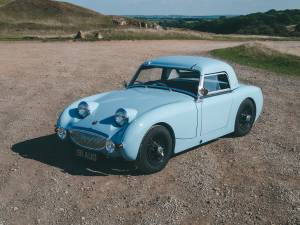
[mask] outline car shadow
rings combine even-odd
[[[64,172],[72,175],[91,176],[127,175],[134,176],[143,175],[136,167],[133,162],[128,162],[120,158],[116,159],[109,159],[103,156],[99,158],[97,162],[89,161],[75,157],[74,148],[70,145],[66,143],[59,141],[55,134],[45,136],[36,138],[17,143],[12,146],[12,151],[16,153],[25,158],[31,159],[59,168]],[[177,157],[187,152],[195,150],[202,146],[207,145],[220,139],[213,140],[204,144],[196,146],[174,155],[173,157]],[[221,138],[232,138],[232,135],[227,135]]]
[[[109,159],[102,157],[96,162],[88,161],[75,157],[74,150],[69,144],[63,143],[59,141],[55,134],[51,134],[53,135],[49,135],[28,140],[15,144],[11,147],[12,151],[17,153],[21,156],[25,158],[36,160],[45,164],[59,168],[63,171],[72,175],[93,176],[124,175],[128,175],[135,176],[140,175],[139,171],[135,168],[134,163],[125,161],[121,159]]]

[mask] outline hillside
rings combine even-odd
[[[183,20],[163,20],[159,23],[165,27],[173,27],[184,28],[201,31],[207,32],[211,32],[219,34],[243,34],[262,35],[285,36],[300,36],[300,12],[299,8],[294,10],[285,10],[281,11],[271,10],[267,12],[263,13],[255,13],[247,15],[231,17],[226,17],[224,16],[214,20],[207,20],[203,19],[195,21],[196,20],[181,19]]]
[[[103,15],[88,9],[68,3],[48,0],[0,0],[0,30],[7,29],[47,29],[84,29],[111,27],[112,25],[112,17]]]

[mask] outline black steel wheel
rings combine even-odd
[[[235,124],[235,133],[234,131],[235,136],[244,136],[249,133],[252,127],[255,120],[256,113],[255,110],[255,106],[253,102],[249,99],[245,99],[241,104],[237,113]]]
[[[168,129],[160,125],[156,125],[151,128],[148,132],[143,139],[142,143],[139,150],[139,155],[137,161],[137,165],[139,169],[143,172],[147,174],[157,172],[161,170],[165,167],[169,160],[172,154],[172,150],[173,146],[172,144],[173,140]]]

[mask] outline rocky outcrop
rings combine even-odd
[[[82,31],[78,31],[76,35],[75,34],[75,39],[78,40],[84,39],[85,37],[85,36]]]

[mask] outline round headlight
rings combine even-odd
[[[121,108],[122,109],[118,109],[115,114],[115,121],[117,125],[122,126],[128,122],[128,118],[126,110]]]
[[[88,103],[83,101],[84,102],[80,102],[77,109],[78,113],[81,118],[84,118],[90,114],[89,106]]]
[[[109,139],[109,140],[106,141],[106,151],[109,153],[113,153],[115,149],[115,145],[113,141]]]

